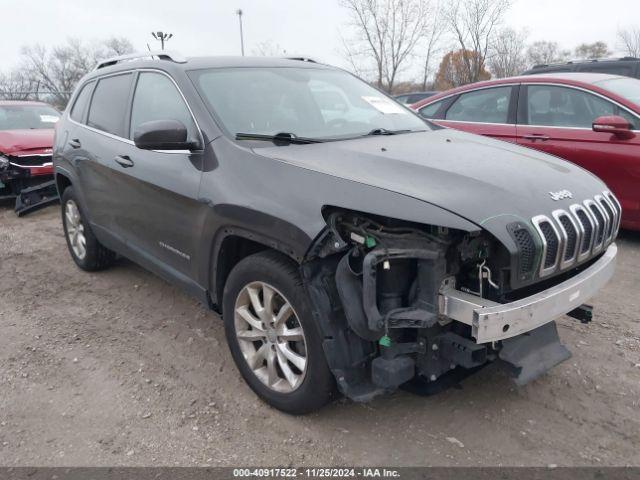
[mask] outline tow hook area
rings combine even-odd
[[[567,315],[578,320],[583,324],[587,324],[591,322],[593,318],[593,306],[584,304],[577,308],[567,313]]]
[[[381,350],[381,355],[372,361],[372,379],[374,384],[384,389],[394,389],[415,377],[415,360],[407,355],[412,353],[424,354],[426,351],[426,343],[423,339],[414,343],[402,343],[392,344],[389,336],[385,336],[380,339],[379,343]]]
[[[485,364],[489,359],[489,353],[486,345],[479,345],[472,341],[452,332],[446,332],[430,338],[421,338],[415,343],[400,343],[392,344],[390,339],[385,336],[380,339],[381,356],[374,359],[372,363],[372,379],[377,386],[387,389],[397,387],[414,377],[417,369],[420,376],[430,381],[434,381],[449,371],[459,366],[469,370]],[[415,362],[408,354],[417,354]]]
[[[517,385],[521,386],[537,378],[555,366],[571,357],[571,353],[560,341],[555,322],[550,322],[527,333],[502,341],[502,348],[497,356],[506,364],[508,371],[512,374]]]

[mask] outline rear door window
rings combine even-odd
[[[111,134],[121,137],[126,137],[125,117],[128,105],[132,77],[132,73],[128,73],[107,77],[100,79],[95,89],[91,103],[87,124],[92,127]]]
[[[448,110],[445,117],[446,120],[482,123],[497,123],[504,124],[508,123],[509,107],[512,88],[510,85],[506,87],[500,87],[484,89],[461,94]]]

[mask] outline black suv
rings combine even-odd
[[[278,409],[298,414],[318,408],[339,393],[362,402],[401,386],[432,392],[495,359],[510,367],[517,383],[528,382],[571,355],[559,340],[554,319],[566,313],[587,322],[591,309],[581,305],[613,275],[621,206],[601,181],[577,166],[532,150],[432,125],[390,98],[347,72],[307,60],[242,58],[182,58],[164,53],[122,57],[104,62],[82,80],[58,126],[54,146],[55,177],[62,202],[62,221],[72,259],[84,271],[107,268],[119,253],[180,286],[223,315],[230,351],[244,379],[259,396]]]
[[[633,57],[624,57],[615,59],[600,59],[576,61],[571,61],[562,63],[537,65],[522,74],[526,75],[549,73],[574,72],[582,72],[597,73],[626,76],[640,79],[640,59]]]

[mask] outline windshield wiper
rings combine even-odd
[[[389,135],[393,135],[407,133],[415,131],[410,129],[393,130],[389,130],[385,128],[375,128],[363,136]]]
[[[324,140],[297,136],[293,133],[281,132],[274,135],[250,133],[236,133],[235,138],[238,140],[257,140],[272,141],[278,145],[282,145],[294,143],[295,144],[304,144],[319,143]]]

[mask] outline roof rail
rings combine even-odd
[[[129,61],[142,58],[156,58],[159,60],[171,61],[177,63],[186,63],[187,60],[179,54],[166,51],[149,51],[118,56],[106,59],[101,61],[96,65],[95,70],[114,65],[125,61]]]
[[[605,62],[624,61],[633,61],[640,60],[640,58],[629,56],[623,57],[609,58],[591,59],[570,60],[562,62],[557,62],[545,64],[539,64],[532,67],[534,69],[539,68],[543,68],[553,66],[557,66],[578,64],[593,63]]]
[[[309,57],[299,56],[297,57],[284,57],[285,59],[299,61],[313,63],[320,63],[315,60]]]

